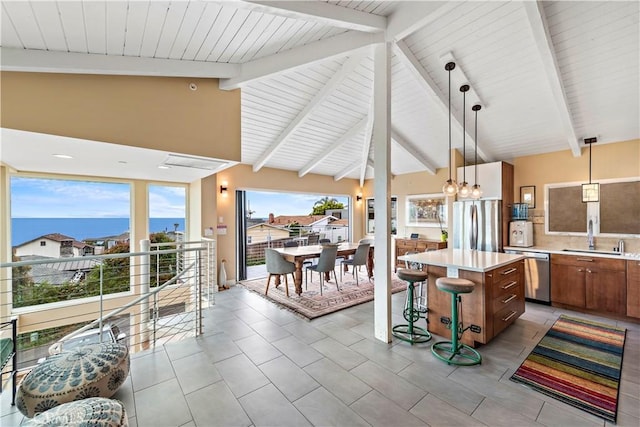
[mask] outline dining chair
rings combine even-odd
[[[305,282],[306,280],[306,271],[310,271],[313,278],[313,271],[320,273],[320,294],[322,295],[324,283],[324,273],[333,271],[334,277],[336,284],[337,290],[340,290],[339,287],[335,270],[336,257],[338,248],[336,246],[326,247],[322,249],[319,259],[317,264],[307,267],[305,271]]]
[[[360,243],[357,248],[355,253],[353,257],[349,259],[344,259],[341,263],[341,283],[344,266],[352,266],[352,275],[356,274],[355,275],[356,281],[356,285],[359,286],[358,267],[362,265],[366,265],[369,252],[370,244],[368,243]]]
[[[270,281],[273,275],[283,275],[285,283],[285,292],[287,297],[289,297],[288,283],[287,274],[291,273],[294,278],[293,274],[296,269],[295,264],[284,259],[280,253],[274,249],[266,248],[265,251],[266,267],[269,274],[265,292],[266,296],[270,285]]]

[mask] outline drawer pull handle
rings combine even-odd
[[[506,290],[512,287],[517,285],[519,283],[516,281],[512,281],[505,285],[501,286],[501,289]]]
[[[513,300],[513,299],[517,298],[517,296],[516,294],[512,294],[512,295],[505,299],[501,301],[504,304],[506,304]]]
[[[578,272],[584,272],[585,270],[581,268],[580,269],[579,267]]]
[[[577,258],[577,261],[592,262],[593,262],[593,259],[587,258]]]
[[[512,273],[518,270],[516,269],[518,268],[511,268],[503,272],[500,273],[503,275],[507,275]]]
[[[503,322],[507,322],[517,314],[517,312],[513,311],[511,311],[509,315],[502,319]]]

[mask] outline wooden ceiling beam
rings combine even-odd
[[[581,151],[574,127],[570,109],[563,83],[561,72],[559,68],[552,40],[549,31],[541,2],[537,1],[530,2],[521,2],[526,12],[531,30],[541,58],[546,75],[561,122],[567,138],[567,142],[575,158],[581,156]]]

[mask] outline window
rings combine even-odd
[[[172,241],[183,240],[186,226],[185,222],[186,218],[186,188],[182,186],[154,185],[149,185],[149,230],[152,235],[155,234],[163,233]]]
[[[40,246],[42,247],[46,246],[46,241],[40,241]]]

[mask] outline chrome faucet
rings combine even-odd
[[[589,219],[588,224],[588,242],[589,250],[595,250],[595,243],[593,233],[593,223],[592,219]]]
[[[618,242],[618,252],[620,253],[624,253],[625,251],[625,247],[624,242],[621,238]]]

